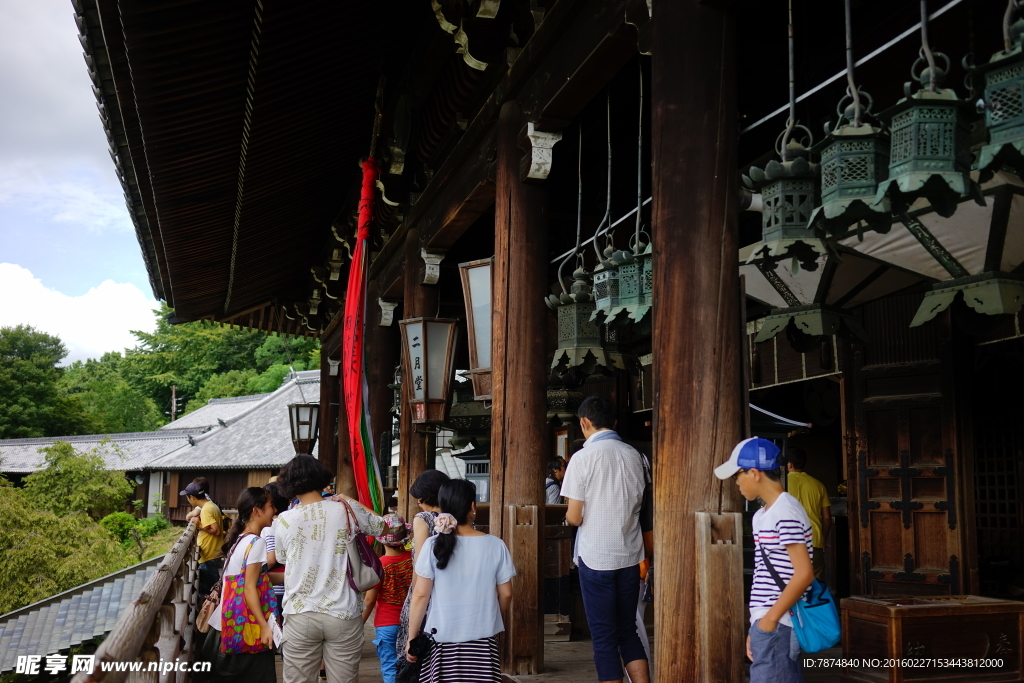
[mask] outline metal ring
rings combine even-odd
[[[795,123],[792,130],[801,129],[807,133],[807,142],[802,144],[807,148],[811,147],[814,143],[814,136],[810,129],[803,125],[798,123]],[[775,142],[775,150],[780,157],[784,156],[781,146],[782,139],[789,130],[789,127],[787,123],[787,128],[780,133]]]

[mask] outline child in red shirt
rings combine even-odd
[[[385,554],[380,558],[384,573],[381,583],[367,592],[364,599],[363,623],[367,620],[376,607],[374,622],[376,638],[373,642],[376,646],[384,683],[395,683],[396,663],[399,655],[396,646],[401,611],[409,589],[412,577],[412,565],[411,552],[407,547],[409,527],[400,517],[396,519],[404,525],[390,535],[376,537],[385,546]]]

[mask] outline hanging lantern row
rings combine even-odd
[[[772,160],[764,169],[754,168],[742,179],[748,188],[761,191],[764,209],[762,238],[768,248],[757,256],[778,260],[794,247],[788,240],[810,241],[825,235],[845,235],[851,228],[888,233],[894,218],[906,213],[914,202],[923,198],[943,217],[952,216],[960,202],[969,197],[984,205],[979,185],[969,177],[973,159],[970,142],[973,105],[942,86],[950,66],[950,58],[931,49],[928,38],[928,15],[926,1],[921,1],[922,48],[911,70],[913,81],[905,84],[905,98],[879,115],[877,122],[871,118],[872,98],[855,85],[849,15],[847,2],[847,93],[837,107],[838,119],[834,126],[826,126],[826,139],[808,150],[800,141],[791,140],[792,131],[803,128],[795,120],[795,95],[790,64],[790,116],[779,153],[781,161]],[[1011,50],[1009,32],[1006,52],[997,54],[989,65],[978,70],[986,74],[986,118],[993,140],[979,157],[982,168],[1011,157],[1019,162],[1024,144],[1024,73],[1019,32],[1012,35],[1019,44]],[[807,161],[807,150],[820,155],[821,167]]]
[[[643,144],[642,126],[643,118],[643,77],[641,71],[639,82],[639,112],[637,158],[637,198],[635,231],[626,250],[615,250],[612,231],[607,233],[607,244],[603,252],[598,254],[598,265],[593,273],[595,308],[591,320],[611,325],[620,325],[641,322],[652,307],[652,241],[649,234],[642,228],[642,216],[643,196],[642,190]],[[609,167],[608,208],[605,219],[610,221],[610,151],[609,147]]]
[[[963,232],[966,223],[977,231],[1001,214],[1004,227],[1021,189],[1011,174],[1024,178],[1024,20],[1018,18],[1020,0],[1008,0],[1003,21],[1004,48],[981,67],[964,67],[985,79],[984,95],[976,107],[942,86],[950,68],[950,58],[932,49],[929,41],[927,1],[920,0],[921,48],[900,102],[873,118],[871,97],[855,83],[850,16],[850,0],[846,0],[847,91],[837,106],[838,121],[826,127],[826,138],[817,145],[792,138],[796,130],[793,64],[792,2],[790,6],[790,115],[775,159],[762,169],[754,168],[742,178],[748,189],[761,191],[763,210],[762,241],[744,249],[741,260],[759,270],[771,291],[785,301],[785,307],[772,309],[761,336],[770,336],[794,325],[800,315],[810,336],[834,327],[836,317],[843,319],[842,307],[855,297],[839,297],[830,318],[826,313],[827,286],[814,288],[811,275],[797,275],[800,268],[810,271],[829,263],[829,276],[857,251],[870,233],[888,234],[895,225],[909,233],[934,263],[913,266],[906,255],[878,256],[883,243],[873,236],[863,247],[876,263],[906,268],[936,282],[926,297],[911,326],[925,323],[961,295],[975,311],[994,315],[1018,312],[1024,304],[1024,279],[1010,271],[1016,263],[1001,257],[1003,243],[1010,245],[1017,231],[990,232],[983,266],[976,257],[957,250],[955,241],[943,246],[947,230]],[[972,127],[979,113],[983,113],[987,142],[975,157],[971,147]],[[821,159],[816,170],[807,155],[807,147]],[[792,259],[792,274],[778,266],[785,259]],[[960,211],[957,224],[943,222]],[[892,275],[892,286],[907,283]],[[806,221],[806,206],[815,207]]]

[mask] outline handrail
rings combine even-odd
[[[197,523],[193,519],[135,598],[121,615],[114,627],[95,653],[94,667],[91,673],[78,673],[71,679],[73,683],[119,683],[128,677],[128,671],[103,671],[102,663],[123,662],[170,662],[182,659],[191,660],[193,653],[193,627],[197,610],[198,576],[198,548],[196,543]],[[133,673],[133,680],[149,680],[162,683],[185,680],[182,672],[152,672]]]

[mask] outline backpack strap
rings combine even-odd
[[[767,554],[762,544],[759,543],[759,548],[766,567],[780,589],[780,590],[784,591],[787,585],[783,580],[768,558]]]

